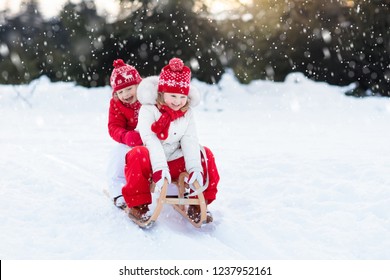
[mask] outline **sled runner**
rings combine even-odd
[[[165,204],[169,204],[179,213],[185,218],[194,226],[198,228],[207,223],[208,215],[206,202],[203,193],[204,187],[203,189],[196,180],[193,185],[196,190],[192,193],[187,193],[186,191],[188,186],[184,181],[185,177],[188,177],[188,173],[184,172],[180,174],[178,182],[174,182],[172,183],[178,187],[178,191],[177,195],[168,195],[168,182],[166,179],[161,190],[154,209],[151,214],[149,218],[143,220],[141,219],[137,219],[129,213],[129,208],[123,209],[127,214],[132,221],[142,228],[147,229],[153,226],[160,214],[164,205]],[[200,208],[200,216],[196,219],[192,219],[187,213],[188,208],[190,205],[194,205]],[[153,193],[155,188],[154,183],[151,186],[151,192]]]

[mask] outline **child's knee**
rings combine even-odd
[[[133,148],[126,154],[126,160],[130,159],[128,158],[143,157],[148,157],[149,155],[149,153],[148,149],[144,146],[137,146]]]
[[[206,156],[208,160],[213,159],[214,159],[214,155],[210,149],[208,147],[204,146],[203,147],[203,148],[205,152]]]

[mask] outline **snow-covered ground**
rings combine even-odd
[[[154,228],[146,231],[138,228],[104,196],[106,160],[114,142],[107,134],[107,112],[111,91],[109,87],[88,89],[76,86],[72,83],[51,83],[44,77],[24,86],[0,86],[0,216],[0,259],[136,259],[141,260],[164,259],[241,259],[321,259],[390,259],[390,99],[376,97],[361,99],[343,96],[344,88],[309,81],[299,74],[290,75],[283,83],[257,81],[245,86],[238,84],[231,74],[226,74],[220,84],[220,89],[194,81],[204,95],[203,103],[197,109],[197,123],[201,143],[211,148],[215,154],[221,178],[217,200],[208,208],[214,213],[215,223],[197,230],[171,208],[166,205]]]

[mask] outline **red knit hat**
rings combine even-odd
[[[178,58],[174,58],[169,61],[169,64],[164,67],[161,72],[159,78],[158,91],[160,92],[177,93],[181,94],[188,95],[190,87],[191,71],[189,67],[185,66],[182,60]]]
[[[124,88],[132,85],[139,84],[142,80],[137,70],[132,66],[124,63],[123,59],[118,59],[113,62],[114,69],[112,72],[110,79],[110,84],[113,89],[114,93],[115,92]]]

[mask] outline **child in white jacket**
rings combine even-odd
[[[125,174],[127,182],[121,191],[129,209],[129,215],[139,220],[145,220],[149,218],[148,211],[148,206],[152,201],[150,190],[152,179],[157,188],[161,188],[165,178],[169,182],[176,181],[182,172],[189,172],[187,181],[190,185],[196,180],[203,186],[208,175],[208,186],[204,193],[205,199],[209,205],[216,197],[219,176],[213,154],[208,148],[204,147],[205,155],[202,155],[197,135],[192,107],[198,105],[200,100],[199,92],[191,85],[190,87],[191,71],[179,58],[172,58],[168,65],[163,68],[159,77],[154,76],[143,79],[138,88],[138,99],[142,105],[140,110],[137,129],[145,146],[133,148],[126,156]],[[199,219],[200,213],[199,206],[189,206],[188,215],[195,221]],[[212,221],[211,213],[208,213],[208,222]]]

